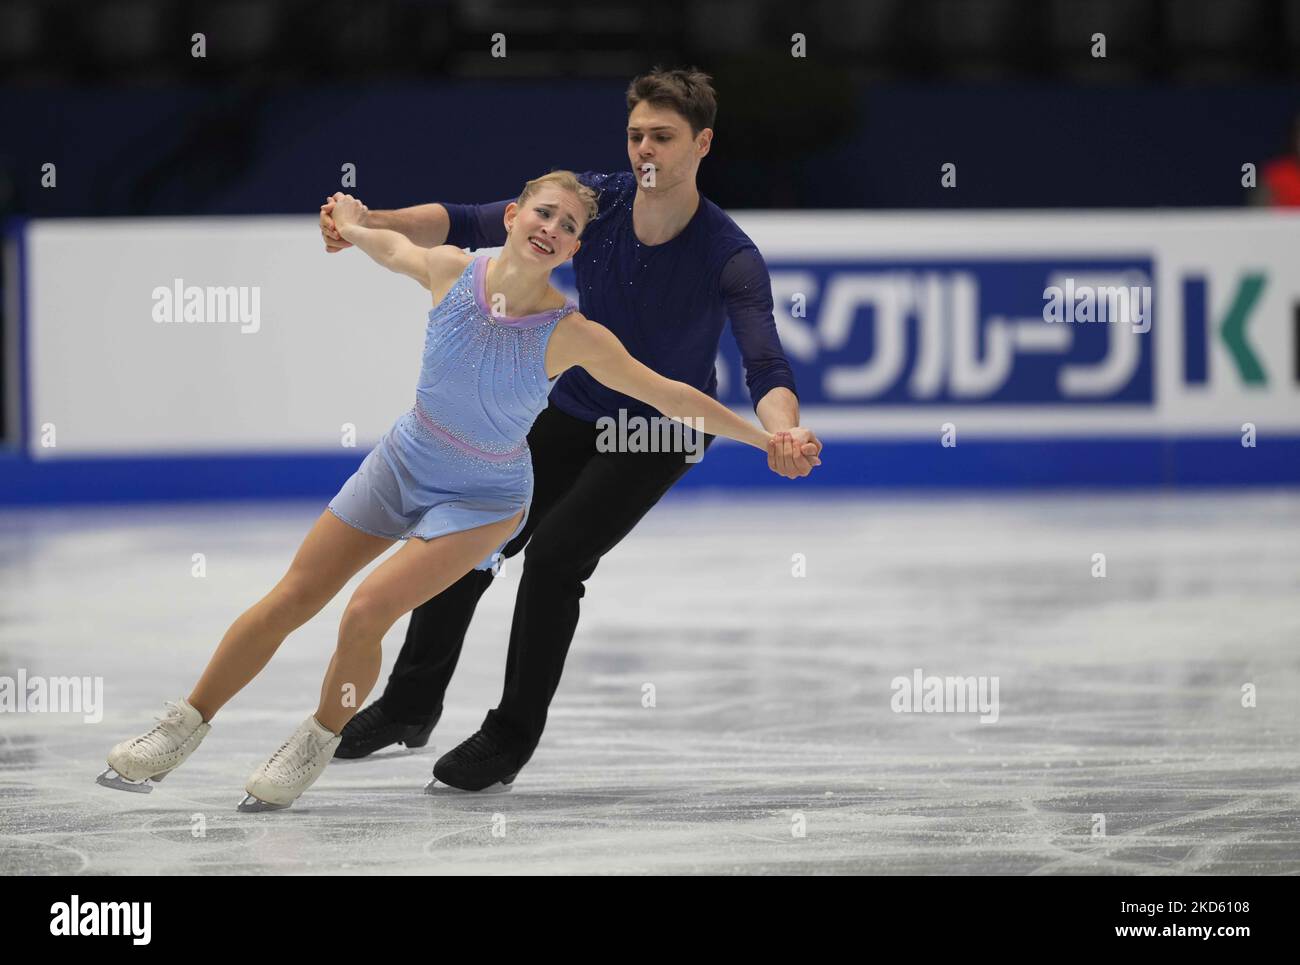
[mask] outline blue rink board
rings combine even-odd
[[[827,441],[821,466],[807,479],[787,481],[767,470],[764,454],[750,447],[720,442],[677,485],[688,488],[708,486],[753,489],[777,487],[962,489],[967,488],[1056,488],[1290,485],[1300,483],[1300,436],[1260,437],[1256,448],[1244,448],[1237,437],[1210,437],[965,440],[948,449],[933,441]],[[15,452],[0,454],[0,504],[27,504],[331,497],[367,454],[360,450],[348,455],[242,455],[72,459],[36,462]]]

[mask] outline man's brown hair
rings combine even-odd
[[[629,115],[637,104],[646,101],[656,107],[669,108],[683,116],[691,125],[692,137],[697,136],[702,129],[714,127],[717,109],[717,96],[709,75],[695,68],[665,70],[656,65],[651,72],[634,78],[627,89],[627,106]]]

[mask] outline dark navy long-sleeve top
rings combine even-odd
[[[778,385],[795,392],[794,378],[777,336],[769,273],[757,248],[726,213],[701,195],[696,213],[676,237],[658,246],[641,244],[633,230],[632,205],[637,188],[633,172],[578,174],[578,179],[598,192],[600,212],[581,234],[582,245],[573,259],[581,313],[613,331],[634,358],[666,377],[682,381],[716,398],[717,381],[715,362],[723,326],[728,318],[744,365],[746,382],[753,404]],[[569,415],[592,422],[606,416],[617,418],[619,408],[647,418],[658,414],[653,407],[603,386],[578,366],[566,371],[551,392],[550,403]],[[486,204],[444,204],[451,224],[446,243],[463,248],[497,247],[505,244],[504,209],[514,198]]]

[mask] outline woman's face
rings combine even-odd
[[[573,193],[552,185],[544,185],[532,194],[523,205],[513,203],[506,209],[506,225],[510,233],[508,241],[522,257],[535,259],[551,267],[565,263],[578,249],[580,232],[584,226],[585,218],[582,204]]]

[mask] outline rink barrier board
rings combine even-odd
[[[800,494],[835,489],[882,489],[953,490],[975,488],[1099,489],[1133,487],[1199,487],[1279,486],[1300,484],[1300,436],[1262,438],[1254,448],[1244,448],[1236,438],[1141,438],[1022,440],[967,440],[947,449],[935,442],[887,440],[873,442],[833,440],[826,443],[823,465],[804,479],[787,480],[767,470],[765,454],[741,444],[718,443],[676,484],[678,489],[724,488]],[[241,455],[74,459],[36,464],[15,452],[0,454],[0,504],[18,505],[113,502],[150,502],[333,497],[365,455]]]
[[[4,422],[0,426],[6,440],[11,440],[19,453],[28,453],[28,415],[31,410],[30,404],[28,336],[29,313],[26,230],[28,218],[12,218],[5,221],[3,236],[4,252],[1,270],[6,272],[6,282],[12,280],[13,284],[5,284],[3,311],[7,317],[3,334],[4,354]],[[6,453],[0,449],[0,459]]]
[[[1256,447],[1243,447],[1239,435],[1150,430],[1147,426],[1126,425],[1111,435],[1087,427],[1060,434],[1031,432],[964,434],[958,446],[944,448],[931,433],[894,429],[884,437],[844,438],[825,433],[826,463],[807,480],[787,481],[766,470],[762,454],[724,440],[680,484],[683,488],[715,487],[749,489],[789,486],[825,488],[911,488],[928,489],[1049,487],[1054,488],[1277,485],[1300,484],[1300,432],[1261,430]],[[18,412],[13,411],[14,390],[9,389],[7,421],[18,445],[0,453],[0,504],[127,502],[332,496],[370,448],[367,442],[345,455],[326,451],[290,453],[260,445],[254,452],[227,445],[226,451],[205,451],[201,439],[191,452],[62,454],[49,459],[34,451],[31,430],[31,371],[28,363],[9,370],[16,377]],[[27,222],[15,221],[5,227],[10,256],[18,264],[16,289],[5,292],[17,315],[5,336],[20,360],[29,361],[31,319]],[[933,406],[845,407],[845,412],[862,424],[925,411],[925,422],[932,424]],[[1296,303],[1288,321],[1296,339],[1289,361],[1300,381],[1300,303]],[[752,410],[732,405],[751,419]]]

